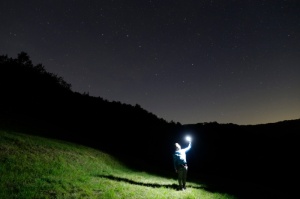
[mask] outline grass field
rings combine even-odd
[[[219,193],[212,193],[204,189],[203,185],[189,182],[186,191],[176,191],[177,180],[158,176],[146,172],[135,171],[127,167],[110,155],[94,149],[66,142],[38,137],[20,133],[3,131],[0,130],[0,198],[6,199],[41,198],[88,198],[137,199],[148,198],[146,199],[183,198],[220,199],[235,198],[231,195]]]

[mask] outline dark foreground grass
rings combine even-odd
[[[187,191],[176,191],[176,179],[171,179],[153,175],[146,172],[139,172],[129,169],[113,157],[100,151],[86,147],[62,141],[48,139],[14,132],[0,131],[0,198],[6,199],[41,198],[96,198],[131,199],[153,198],[157,199],[170,198],[180,198],[223,199],[235,198],[227,194],[217,193],[212,193],[204,189],[201,184],[189,183]]]

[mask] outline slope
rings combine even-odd
[[[213,198],[235,198],[227,194],[208,192],[203,185],[189,182],[187,191],[176,191],[176,182],[175,178],[167,178],[153,175],[145,172],[135,171],[127,167],[110,155],[94,149],[72,143],[23,134],[22,133],[0,130],[0,198],[102,198],[182,198],[200,198],[204,199]]]

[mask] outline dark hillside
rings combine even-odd
[[[43,132],[43,136],[52,137],[80,143],[97,148],[108,151],[122,157],[125,154],[131,154],[125,157],[129,162],[131,158],[139,159],[146,156],[148,161],[155,163],[159,161],[160,156],[154,155],[159,152],[166,143],[167,137],[170,137],[170,133],[175,133],[172,129],[176,126],[174,123],[170,124],[151,113],[141,108],[138,104],[134,106],[114,101],[110,102],[101,98],[78,93],[71,90],[71,85],[67,83],[60,77],[51,73],[47,72],[42,64],[34,65],[26,53],[21,52],[16,59],[0,56],[0,85],[1,99],[0,115],[3,125],[28,129],[33,132],[35,128],[37,132]],[[169,155],[167,151],[164,156]]]
[[[245,183],[263,190],[276,190],[277,195],[283,194],[287,199],[289,194],[295,193],[299,186],[294,183],[295,178],[298,178],[300,165],[298,160],[300,148],[299,142],[300,120],[297,120],[293,120],[267,124],[255,125],[248,125],[242,126],[231,124],[205,123],[201,124],[183,126],[181,131],[196,132],[195,137],[198,143],[194,148],[190,155],[190,164],[198,167],[193,171],[189,171],[199,178],[210,178],[209,180],[220,178],[224,180],[217,180],[219,188],[227,189],[231,186],[228,182],[229,179],[239,182],[238,185]]]
[[[298,158],[300,149],[299,145],[300,119],[269,124],[243,126],[232,124],[219,124],[215,122],[190,125],[181,125],[180,123],[168,122],[145,110],[137,104],[134,106],[115,101],[111,102],[101,98],[78,93],[71,90],[71,85],[65,82],[61,77],[47,72],[41,64],[33,65],[27,53],[20,53],[16,59],[0,56],[0,128],[7,128],[11,130],[18,130],[32,134],[75,142],[96,148],[115,155],[127,164],[142,170],[161,172],[173,176],[172,154],[174,142],[179,142],[184,147],[183,137],[188,133],[193,136],[193,149],[188,153],[189,169],[189,180],[205,180],[218,190],[222,189],[245,193],[250,188],[257,187],[263,191],[276,189],[279,195],[283,194],[286,198],[293,191],[297,190],[296,184],[292,183],[299,170]],[[244,182],[252,187],[241,187],[245,184],[239,182]]]

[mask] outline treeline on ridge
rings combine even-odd
[[[155,143],[157,149],[161,145],[166,143],[159,144],[159,140],[164,141],[163,136],[174,130],[168,130],[180,124],[170,123],[145,110],[138,103],[134,106],[114,101],[110,102],[100,97],[95,97],[85,93],[82,94],[71,90],[71,85],[65,82],[63,78],[51,73],[47,72],[42,64],[33,65],[28,54],[22,51],[17,58],[10,58],[6,55],[0,56],[0,81],[1,103],[0,114],[6,125],[13,124],[19,124],[11,126],[26,126],[38,130],[35,132],[43,132],[43,136],[58,138],[83,144],[118,154],[124,153],[119,149],[126,149],[127,152],[134,151],[131,156],[142,151],[147,155],[143,148],[149,148]],[[157,140],[154,135],[160,135],[161,139]],[[157,158],[157,156],[149,154],[149,157]],[[151,152],[155,152],[155,147]]]

